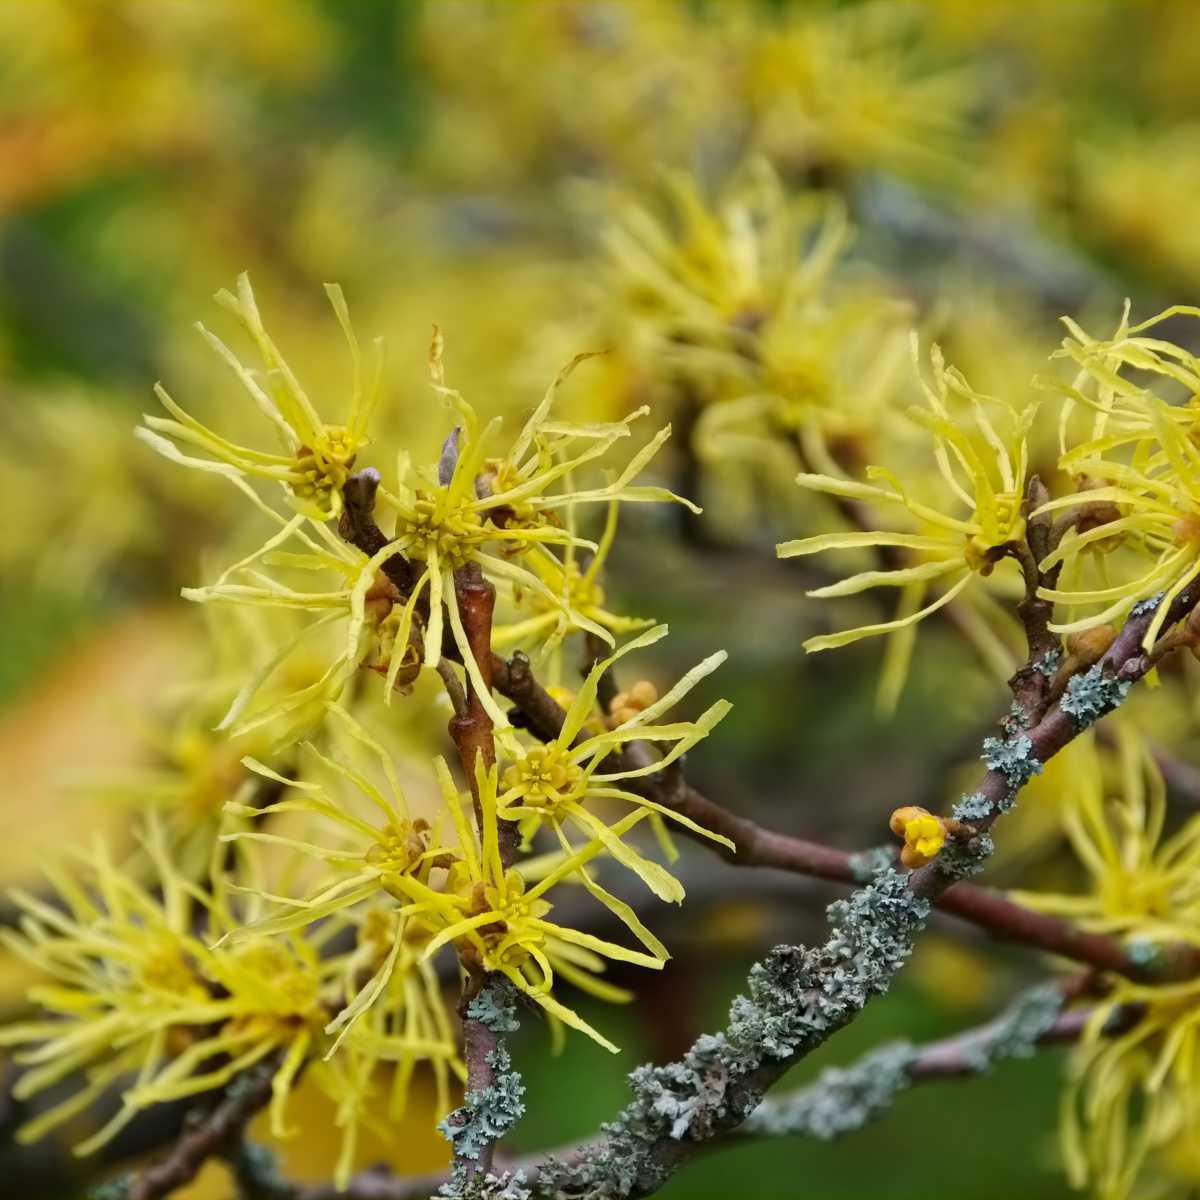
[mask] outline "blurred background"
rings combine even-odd
[[[806,660],[799,643],[830,618],[803,597],[805,566],[774,561],[773,542],[819,528],[819,513],[785,486],[795,465],[773,454],[740,465],[704,452],[713,395],[696,396],[686,354],[662,354],[660,275],[640,258],[654,220],[686,242],[695,202],[715,211],[749,185],[785,202],[815,246],[831,220],[852,230],[838,264],[822,275],[855,338],[781,337],[768,379],[723,381],[720,403],[819,387],[848,396],[839,437],[865,461],[886,424],[864,384],[886,368],[893,393],[908,393],[907,329],[938,339],[979,390],[1020,397],[1057,342],[1060,313],[1111,328],[1127,295],[1141,315],[1200,296],[1200,47],[1192,0],[933,0],[907,4],[655,0],[8,0],[0,6],[0,756],[0,877],[35,887],[38,864],[97,832],[121,844],[139,805],[163,800],[207,811],[224,797],[173,715],[180,694],[224,670],[197,611],[178,596],[255,540],[233,488],[165,463],[130,437],[157,379],[201,416],[236,430],[248,406],[192,327],[222,318],[209,297],[247,269],[272,333],[311,392],[341,402],[346,353],[320,284],[342,283],[360,336],[388,339],[382,434],[428,455],[442,424],[424,367],[432,324],[444,331],[448,380],[486,413],[526,413],[559,367],[582,349],[611,352],[574,379],[564,398],[573,415],[612,419],[645,402],[676,426],[666,472],[707,506],[700,523],[653,511],[628,522],[607,577],[621,610],[670,622],[663,677],[723,645],[731,662],[705,692],[733,700],[734,714],[690,760],[689,775],[728,805],[780,828],[858,849],[887,840],[881,814],[902,803],[943,804],[981,731],[1006,707],[994,666],[1006,653],[1003,635],[936,624],[924,634],[894,715],[878,715],[879,646]],[[876,1125],[843,1142],[751,1145],[710,1157],[665,1189],[671,1200],[784,1196],[798,1179],[807,1198],[1065,1196],[1053,1140],[1061,1059],[1049,1052],[976,1081],[917,1089]],[[730,870],[687,848],[688,907],[657,918],[675,958],[661,981],[638,979],[635,1005],[595,1018],[627,1051],[614,1059],[580,1038],[554,1059],[540,1030],[526,1031],[516,1049],[531,1103],[517,1140],[531,1150],[590,1132],[622,1102],[624,1074],[642,1059],[671,1056],[720,1021],[750,962],[774,941],[812,937],[832,893],[815,884]],[[1039,964],[938,924],[894,994],[801,1067],[797,1080],[892,1036],[931,1037],[982,1020],[1037,972]],[[0,1174],[21,1196],[71,1197],[79,1168],[60,1145],[12,1146],[17,1106],[0,1101]],[[428,1095],[390,1146],[367,1144],[361,1158],[419,1172],[445,1161]],[[1013,829],[991,882],[1055,871],[1053,840],[1035,813]],[[282,1150],[295,1175],[321,1179],[335,1150],[318,1132]],[[21,1013],[25,969],[0,957],[0,1008]],[[910,1172],[912,1129],[936,1121],[940,1152]],[[228,1190],[215,1166],[187,1195],[222,1198]]]

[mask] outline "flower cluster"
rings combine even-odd
[[[896,426],[895,406],[904,361],[907,308],[874,281],[855,278],[842,261],[850,237],[844,209],[834,197],[814,194],[790,197],[765,161],[756,161],[712,204],[689,176],[668,174],[659,199],[646,203],[620,198],[612,203],[603,245],[608,264],[607,321],[616,331],[634,376],[653,381],[694,431],[689,449],[730,491],[741,470],[766,471],[768,482],[785,483],[801,466],[836,472],[864,461]]]
[[[23,928],[6,941],[50,979],[31,994],[46,1016],[0,1031],[24,1068],[18,1094],[30,1099],[70,1076],[84,1080],[65,1100],[34,1116],[21,1135],[31,1139],[67,1124],[111,1090],[121,1096],[118,1114],[76,1147],[82,1154],[102,1146],[149,1105],[207,1093],[259,1063],[272,1067],[272,1132],[286,1135],[288,1098],[303,1075],[331,1099],[343,1138],[336,1179],[349,1178],[363,1127],[383,1129],[402,1112],[417,1068],[431,1072],[443,1114],[466,1073],[442,981],[452,960],[466,982],[502,976],[544,1014],[556,1037],[574,1027],[612,1051],[616,1046],[562,998],[564,985],[615,1003],[631,994],[603,976],[610,962],[661,970],[669,952],[629,903],[604,886],[611,866],[630,870],[661,900],[680,902],[684,887],[638,838],[674,858],[667,822],[731,845],[640,790],[711,732],[730,707],[718,700],[693,720],[674,711],[725,658],[713,653],[661,693],[643,681],[618,704],[601,704],[600,687],[617,660],[662,640],[667,628],[613,610],[599,581],[625,504],[690,503],[641,477],[669,436],[670,426],[636,443],[621,465],[590,479],[645,410],[615,422],[565,422],[554,412],[559,391],[586,354],[568,364],[509,441],[445,382],[439,333],[429,355],[434,394],[454,418],[435,462],[413,469],[406,447],[389,482],[359,462],[380,393],[379,354],[366,366],[339,288],[326,289],[352,355],[350,406],[344,425],[325,422],[268,334],[246,277],[219,297],[255,343],[262,367],[245,367],[216,336],[201,330],[277,435],[278,450],[250,448],[206,426],[157,389],[170,417],[147,416],[139,436],[173,463],[228,479],[270,526],[267,539],[186,596],[205,605],[211,636],[207,678],[180,690],[162,721],[148,727],[155,765],[109,778],[105,788],[147,808],[140,850],[119,863],[100,848],[77,872],[51,871],[62,906],[22,893]],[[467,755],[465,788],[438,753],[420,763],[398,732],[372,733],[396,695],[414,695],[412,711],[443,719],[428,686],[436,683],[487,727],[485,752]],[[556,735],[538,740],[515,726],[490,685],[497,650],[515,644],[554,657],[565,711]],[[626,929],[637,949],[598,937],[557,912],[567,888],[591,896]],[[570,639],[615,649],[565,688],[562,648]],[[480,619],[461,598],[464,581],[499,601],[504,620]],[[278,483],[287,507],[281,513],[256,488]],[[589,510],[603,516],[598,540],[586,536]]]
[[[1061,1128],[1064,1157],[1076,1185],[1092,1181],[1103,1196],[1126,1197],[1153,1155],[1194,1132],[1200,983],[1172,975],[1171,964],[1200,945],[1200,819],[1171,820],[1165,787],[1147,739],[1131,720],[1118,724],[1114,749],[1100,745],[1090,727],[1124,702],[1132,684],[1104,662],[1125,620],[1137,618],[1142,649],[1155,657],[1169,628],[1172,647],[1198,644],[1194,618],[1174,624],[1200,573],[1200,456],[1196,444],[1200,359],[1162,332],[1200,314],[1200,310],[1178,305],[1140,324],[1131,321],[1128,305],[1112,337],[1092,338],[1073,319],[1055,360],[1068,362],[1074,374],[1039,378],[1039,393],[1058,396],[1059,404],[1020,405],[980,395],[934,350],[926,406],[909,413],[929,436],[929,461],[923,472],[909,453],[900,470],[870,467],[864,483],[839,474],[799,474],[800,487],[838,498],[850,529],[806,536],[777,547],[781,558],[840,551],[871,556],[858,572],[809,592],[827,600],[896,587],[901,597],[892,618],[808,638],[808,651],[826,650],[882,633],[890,638],[881,692],[893,702],[908,662],[917,623],[942,610],[967,634],[966,613],[997,631],[995,597],[1018,600],[1035,655],[1028,670],[1046,680],[1047,701],[1072,720],[1076,737],[1053,780],[1054,804],[1036,826],[1041,844],[1053,843],[1056,825],[1087,880],[1083,893],[1023,890],[1019,902],[1119,940],[1143,970],[1103,980],[1102,997],[1071,1060]],[[985,761],[1017,787],[1042,765],[1030,757],[1029,714],[1018,702],[1006,724],[1007,736],[985,742]],[[938,817],[909,805],[892,815],[904,865],[918,869],[944,850],[948,829]],[[1030,459],[1052,441],[1034,424],[1044,411],[1057,427],[1057,452],[1033,472]],[[955,815],[966,823],[988,814],[964,802]],[[876,519],[876,510],[900,513],[895,524]],[[1174,685],[1167,708],[1183,699]]]
[[[1118,936],[1149,972],[1180,946],[1200,946],[1200,819],[1194,816],[1169,834],[1164,781],[1143,740],[1130,724],[1120,723],[1116,751],[1103,753],[1089,733],[1074,760],[1069,801],[1061,816],[1068,836],[1087,877],[1083,893],[1020,892],[1018,897],[1033,908],[1068,916],[1086,928]],[[1113,978],[1071,1060],[1061,1133],[1065,1161],[1076,1187],[1093,1179],[1103,1195],[1127,1196],[1150,1153],[1195,1127],[1194,1084],[1200,1033],[1200,984],[1195,979],[1172,983]],[[1132,1028],[1112,1037],[1109,1027],[1130,1010],[1141,1014]]]
[[[1130,324],[1128,308],[1111,339],[1093,339],[1071,320],[1060,354],[1079,368],[1072,383],[1059,385],[1065,393],[1064,432],[1078,408],[1092,417],[1083,438],[1065,450],[1059,463],[1077,484],[1074,493],[1050,500],[1042,511],[1054,511],[1068,528],[1043,567],[1062,565],[1060,584],[1041,593],[1061,607],[1065,617],[1056,628],[1065,633],[1086,630],[1125,616],[1139,603],[1161,593],[1163,600],[1143,639],[1147,649],[1153,647],[1171,604],[1200,573],[1200,457],[1194,439],[1197,418],[1196,397],[1200,390],[1200,360],[1182,346],[1152,335],[1153,329],[1171,317],[1200,316],[1200,310],[1178,305],[1142,323]]]

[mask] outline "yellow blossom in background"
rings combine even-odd
[[[1100,138],[1091,138],[1076,147],[1080,220],[1129,262],[1149,268],[1184,287],[1193,286],[1200,273],[1200,243],[1188,214],[1187,200],[1200,184],[1196,153],[1200,145],[1200,126],[1190,123],[1162,128],[1118,129]]]
[[[1180,941],[1200,944],[1200,818],[1191,817],[1175,833],[1167,834],[1166,788],[1161,775],[1143,740],[1129,725],[1119,724],[1119,772],[1114,786],[1106,778],[1098,750],[1090,737],[1076,753],[1069,797],[1061,818],[1074,850],[1090,879],[1091,891],[1079,896],[1020,891],[1022,902],[1039,909],[1068,916],[1088,928],[1156,945]]]
[[[1093,1180],[1102,1194],[1118,1200],[1130,1193],[1150,1151],[1167,1143],[1195,1120],[1195,1080],[1200,1061],[1200,982],[1156,983],[1112,978],[1088,1025],[1081,1044],[1071,1057],[1062,1108],[1061,1139],[1067,1168],[1076,1187]],[[1016,892],[1019,901],[1040,910],[1068,917],[1084,928],[1119,936],[1149,963],[1170,946],[1200,944],[1200,817],[1192,816],[1174,833],[1166,832],[1166,788],[1144,743],[1128,724],[1118,724],[1119,775],[1109,783],[1093,741],[1075,757],[1077,771],[1063,820],[1072,846],[1087,875],[1088,889],[1082,894]],[[1104,1027],[1125,1005],[1141,1014],[1128,1030],[1109,1037]]]
[[[605,236],[615,324],[627,327],[621,338],[673,398],[694,427],[692,452],[711,465],[741,461],[787,477],[802,465],[828,471],[858,464],[895,423],[892,408],[903,360],[905,307],[875,286],[849,275],[841,261],[849,237],[845,213],[835,196],[817,193],[788,194],[766,161],[754,161],[714,204],[707,201],[693,179],[679,172],[666,175],[659,204],[621,202]]]
[[[444,95],[430,151],[434,172],[454,180],[509,179],[516,173],[536,176],[548,167],[553,149],[591,173],[643,174],[661,161],[687,161],[696,154],[729,157],[741,148],[768,152],[793,168],[851,172],[880,168],[944,180],[961,174],[951,152],[961,145],[965,113],[980,88],[975,75],[920,50],[921,14],[879,3],[847,8],[822,4],[772,9],[739,0],[699,10],[668,0],[595,4],[574,0],[519,6],[514,12],[478,0],[433,5],[423,13],[419,45]]]
[[[814,5],[782,8],[775,20],[756,20],[753,4],[734,4],[722,10],[731,19],[736,82],[749,110],[755,147],[789,166],[850,172],[875,167],[952,182],[962,177],[963,164],[954,159],[962,144],[966,113],[979,83],[970,68],[953,68],[920,51],[917,35],[925,18],[920,10],[874,2],[848,7]]]
[[[1099,662],[1136,606],[1189,593],[1200,571],[1200,370],[1191,305],[1090,333],[1122,296],[1191,298],[1200,268],[1195,222],[1198,44],[1186,0],[1075,6],[890,0],[444,0],[424,5],[46,0],[0,7],[0,458],[3,727],[12,872],[67,850],[13,905],[8,1002],[35,976],[28,1006],[0,1035],[12,1063],[23,1140],[50,1133],[54,1147],[14,1154],[15,1183],[54,1195],[84,1190],[169,1102],[198,1111],[247,1069],[276,1083],[257,1131],[300,1187],[344,1187],[353,1170],[386,1160],[402,1174],[445,1166],[425,1140],[467,1085],[461,1003],[490,972],[504,974],[559,1049],[566,1025],[668,1058],[692,1019],[693,980],[793,935],[796,915],[742,872],[733,899],[697,865],[726,840],[670,811],[678,787],[727,787],[732,812],[787,831],[832,830],[847,848],[879,837],[879,809],[829,801],[829,756],[846,757],[854,794],[881,778],[929,804],[965,736],[1003,688],[1026,656],[1015,542],[1036,547],[1061,655],[1046,645],[1032,685],[1062,722],[1071,679]],[[1069,1003],[1095,1010],[1067,1064],[1061,1140],[1071,1179],[1107,1200],[1181,1194],[1195,1181],[1197,984],[1166,971],[1198,947],[1193,732],[1200,709],[1200,654],[1166,656],[1118,715],[1070,742],[1024,790],[983,883],[1127,948],[1137,980],[1096,972]],[[1009,987],[1010,962],[922,943],[925,1006],[951,995],[979,1007]],[[870,736],[857,663],[794,657],[878,634],[886,639],[876,701],[886,713],[915,681],[892,736]],[[723,658],[750,716],[708,749],[724,700],[687,719],[674,711]],[[944,856],[951,823],[906,802],[891,823],[910,869]],[[630,1001],[631,966],[661,969],[676,941],[690,953],[614,1034],[588,1000]],[[157,604],[194,583],[186,668],[156,654]],[[445,765],[451,743],[483,705],[495,728],[468,786]],[[195,298],[236,277],[219,301],[238,328],[190,335]],[[466,581],[496,589],[488,661],[475,614],[455,602]],[[905,359],[910,327],[934,348],[923,400]],[[647,615],[667,616],[685,651],[630,666],[666,630]],[[113,829],[113,851],[71,852],[98,823]],[[1005,1162],[1010,1191],[1043,1169],[1027,1155]],[[695,920],[641,904],[681,899],[686,881]],[[1069,313],[1062,349],[1044,366],[1057,312]],[[162,409],[128,431],[157,378]],[[56,1140],[104,1155],[70,1168]],[[225,1196],[224,1167],[190,1187]],[[420,371],[433,325],[432,397]],[[1012,709],[1000,731],[1019,740],[1024,717]],[[141,745],[111,756],[125,725]]]

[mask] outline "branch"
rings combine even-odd
[[[495,1140],[503,1131],[503,1125],[489,1126],[487,1108],[494,1098],[515,1090],[519,1109],[520,1077],[508,1071],[509,1062],[500,1033],[501,1026],[478,1008],[497,984],[480,963],[463,958],[464,978],[460,1010],[467,1077],[466,1104],[447,1117],[442,1128],[454,1146],[456,1167],[468,1179],[477,1173],[487,1176],[491,1170]],[[449,689],[456,708],[448,727],[473,794],[481,837],[484,826],[478,779],[480,770],[489,771],[496,763],[493,723],[468,672],[464,704]],[[491,644],[495,589],[474,563],[455,571],[455,598],[466,639],[486,687],[491,687]],[[501,820],[498,824],[499,854],[505,869],[514,861],[519,834],[515,823]]]
[[[983,758],[989,767],[978,792],[964,799],[954,812],[959,823],[970,823],[974,837],[909,875],[885,868],[867,886],[829,907],[830,935],[820,947],[780,946],[751,970],[749,993],[734,1000],[725,1032],[702,1036],[683,1058],[660,1068],[639,1067],[630,1077],[634,1100],[606,1128],[605,1137],[585,1149],[574,1163],[549,1163],[539,1177],[538,1195],[567,1194],[605,1199],[650,1196],[706,1143],[737,1128],[787,1070],[855,1018],[872,999],[884,993],[909,956],[934,901],[983,863],[992,848],[986,831],[1013,804],[1024,783],[1073,738],[1119,704],[1154,661],[1140,646],[1158,603],[1137,605],[1105,656],[1085,674],[1072,679],[1063,696],[1033,728],[1006,738],[985,740]],[[1189,612],[1197,595],[1185,592],[1172,606],[1166,622],[1171,626]]]
[[[915,1084],[980,1075],[1002,1060],[1031,1055],[1036,1048],[1075,1043],[1092,1017],[1091,1009],[1061,1011],[1065,996],[1063,988],[1042,985],[1019,997],[1005,1013],[984,1025],[919,1047],[903,1042],[878,1047],[847,1068],[828,1068],[811,1084],[779,1098],[764,1100],[737,1133],[741,1136],[810,1136],[825,1140],[853,1131],[883,1112],[900,1092]],[[254,1200],[427,1200],[450,1180],[445,1173],[399,1178],[379,1167],[355,1176],[342,1192],[329,1185],[290,1185],[278,1183],[254,1196]],[[524,1177],[524,1185],[540,1195],[539,1171],[548,1160],[570,1164],[580,1156],[575,1149],[565,1147],[504,1161],[505,1170]],[[1130,1029],[1141,1014],[1134,1005],[1116,1010],[1102,1031],[1105,1036],[1116,1036]],[[729,1139],[708,1147],[715,1150],[737,1143]]]
[[[786,1095],[765,1099],[737,1132],[750,1136],[808,1136],[827,1141],[857,1130],[887,1110],[902,1091],[917,1083],[950,1078],[966,1078],[983,1074],[1005,1059],[1031,1056],[1037,1047],[1077,1041],[1093,1015],[1090,1010],[1063,1011],[1063,989],[1045,984],[1022,995],[1004,1013],[985,1025],[919,1047],[902,1041],[875,1048],[849,1067],[825,1069],[815,1082]],[[1116,1010],[1102,1031],[1105,1036],[1115,1036],[1133,1027],[1141,1013],[1131,1006]]]
[[[228,1153],[242,1137],[248,1122],[271,1101],[273,1079],[277,1063],[269,1062],[250,1069],[226,1089],[225,1096],[214,1108],[183,1131],[166,1158],[146,1168],[128,1183],[125,1193],[126,1200],[161,1200],[190,1183],[209,1159]]]
[[[983,741],[983,757],[988,769],[978,790],[957,805],[954,815],[964,836],[948,845],[933,863],[905,875],[888,866],[848,899],[830,906],[830,934],[819,947],[779,946],[751,970],[749,994],[735,999],[725,1032],[701,1037],[681,1060],[661,1067],[641,1067],[630,1076],[633,1100],[605,1129],[605,1135],[567,1159],[550,1161],[539,1174],[537,1194],[612,1199],[651,1195],[704,1145],[736,1129],[787,1070],[856,1017],[871,1000],[885,991],[908,957],[933,904],[981,866],[991,850],[989,827],[1012,806],[1024,783],[1073,738],[1119,704],[1132,686],[1156,661],[1140,647],[1157,606],[1153,601],[1137,606],[1103,657],[1090,669],[1069,679],[1060,698],[1051,705],[1043,688],[1022,708],[1028,728]],[[535,681],[525,659],[517,657],[508,671],[494,671],[494,685],[523,711],[530,729],[552,736],[561,725],[562,711]],[[1032,647],[1025,671],[1043,673],[1047,664],[1039,660],[1040,630],[1026,621]],[[1189,612],[1197,597],[1187,592],[1173,603],[1166,625],[1171,626]],[[807,850],[815,874],[833,871],[835,852]],[[783,848],[774,837],[757,839],[758,851],[766,857]],[[1091,935],[1065,937],[1063,944],[1078,950]],[[975,905],[976,912],[1010,912],[1004,907]],[[753,826],[740,828],[744,838],[758,837]],[[678,794],[698,804],[698,798],[678,788]],[[1046,928],[1029,916],[1029,930]],[[729,814],[717,827],[741,820]],[[1017,556],[1027,566],[1033,551]]]

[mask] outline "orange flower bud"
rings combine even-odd
[[[888,823],[893,833],[904,838],[905,843],[900,856],[902,864],[911,869],[923,866],[934,859],[945,844],[947,833],[946,827],[942,819],[917,806],[906,806],[894,811]]]

